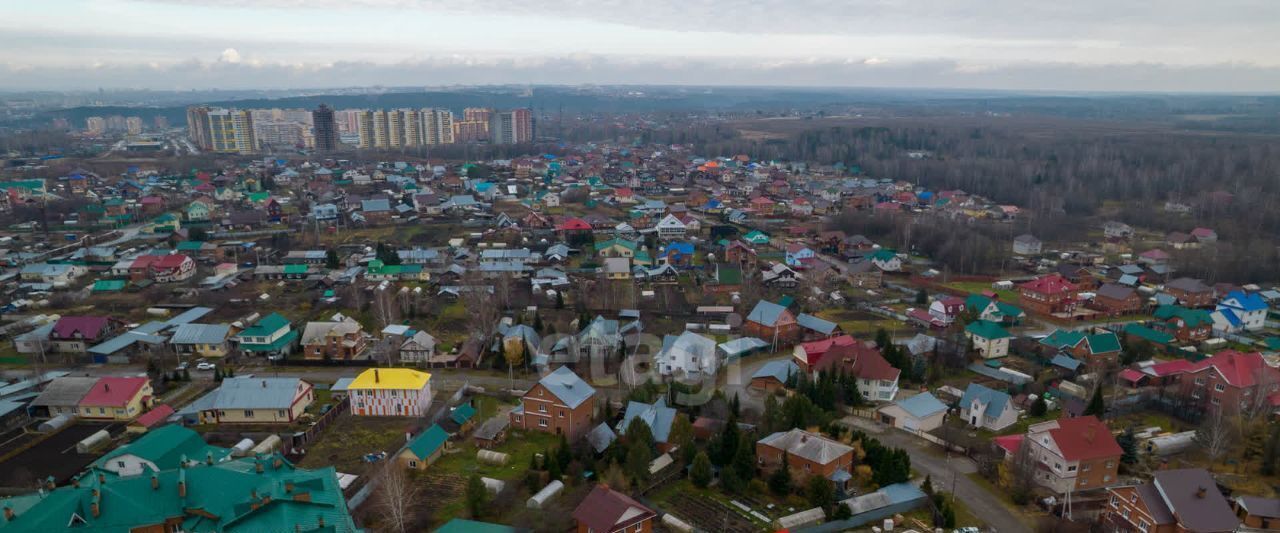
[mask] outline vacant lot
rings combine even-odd
[[[306,469],[333,465],[340,472],[361,475],[367,474],[372,464],[364,460],[365,455],[386,452],[389,457],[401,448],[406,441],[405,434],[419,432],[424,419],[408,417],[365,417],[346,414],[339,417],[307,451],[306,455],[298,464]]]
[[[23,449],[0,464],[0,487],[31,488],[36,481],[52,476],[58,483],[62,484],[81,471],[91,462],[101,456],[101,453],[78,454],[75,447],[78,442],[100,430],[106,429],[116,435],[123,429],[123,425],[115,424],[80,422],[32,444],[33,440],[42,439],[42,435],[34,437],[5,434],[7,442],[0,444],[0,453],[10,453],[16,450]]]

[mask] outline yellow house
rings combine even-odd
[[[78,410],[80,418],[99,420],[116,420],[125,421],[134,419],[146,409],[151,407],[154,401],[153,390],[148,377],[101,377],[78,403]]]
[[[397,455],[396,459],[403,468],[418,470],[425,470],[440,457],[449,446],[449,435],[438,425],[434,424],[407,444]]]
[[[236,377],[224,379],[218,388],[193,402],[191,407],[199,413],[199,419],[202,424],[224,423],[247,424],[287,424],[296,421],[314,401],[313,385],[303,380],[293,377]]]
[[[222,357],[228,354],[229,349],[227,340],[231,334],[230,326],[226,324],[205,324],[189,323],[180,325],[174,331],[169,342],[178,354],[196,357]]]

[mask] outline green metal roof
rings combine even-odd
[[[127,284],[127,280],[96,280],[93,285],[92,291],[97,292],[114,292],[123,290]]]
[[[984,320],[978,320],[966,326],[965,330],[976,336],[986,339],[992,339],[1009,338],[1013,337],[1009,333],[996,323]]]
[[[424,459],[432,454],[445,444],[448,438],[448,434],[437,424],[433,424],[432,426],[409,442],[406,448],[420,459]]]
[[[461,425],[467,422],[476,414],[476,410],[470,403],[466,403],[455,408],[449,417],[455,422]]]

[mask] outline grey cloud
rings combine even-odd
[[[252,64],[194,60],[162,66],[102,65],[92,69],[0,66],[0,89],[35,89],[152,88],[156,89],[313,88],[384,85],[397,86],[467,84],[620,84],[735,85],[818,87],[990,88],[1021,90],[1108,91],[1269,92],[1280,86],[1280,68],[1233,64],[1178,67],[1158,64],[1088,65],[1061,63],[1029,63],[989,66],[945,60],[879,63],[860,57],[838,60],[775,61],[765,63],[751,59],[654,59],[577,55],[570,57],[513,58],[469,56],[434,57],[392,64],[347,61],[328,64]]]

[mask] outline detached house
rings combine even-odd
[[[149,379],[145,377],[100,377],[79,402],[78,416],[85,419],[125,421],[133,419],[154,404],[154,393]]]
[[[1237,531],[1241,523],[1209,472],[1201,468],[1160,470],[1153,473],[1151,481],[1142,484],[1107,487],[1108,502],[1102,513],[1102,521],[1116,531],[1134,531],[1156,533],[1182,533],[1187,532],[1208,533]]]
[[[990,359],[1004,357],[1008,355],[1009,344],[1012,337],[1005,329],[996,323],[983,320],[979,320],[968,324],[965,328],[966,337],[973,341],[974,347],[984,359]]]
[[[432,395],[430,384],[431,374],[412,369],[398,368],[373,368],[361,372],[348,386],[352,414],[359,416],[423,416],[429,411]]]
[[[1012,403],[1012,399],[1007,393],[989,388],[980,384],[970,383],[959,401],[960,416],[970,427],[999,431],[1016,423],[1019,414]]]
[[[1072,313],[1076,309],[1078,287],[1059,274],[1053,273],[1019,285],[1019,292],[1020,304],[1029,311],[1044,314]]]
[[[575,532],[580,533],[650,533],[653,529],[653,523],[657,516],[656,512],[625,494],[611,489],[604,484],[596,486],[575,509],[572,514],[577,526]]]
[[[88,347],[99,343],[112,336],[116,328],[115,322],[107,317],[83,316],[63,316],[56,321],[48,339],[52,345],[53,351],[63,353],[85,353]]]
[[[747,317],[743,327],[745,333],[765,340],[775,346],[782,345],[789,345],[798,340],[800,335],[799,326],[795,316],[785,307],[766,300],[760,300]]]
[[[1172,280],[1164,285],[1164,291],[1175,298],[1178,303],[1187,307],[1195,308],[1208,307],[1214,304],[1215,293],[1214,289],[1198,279],[1185,277]]]
[[[596,391],[569,368],[562,366],[545,376],[521,398],[521,404],[509,413],[512,426],[524,430],[540,431],[560,435],[566,435],[570,442],[576,441],[590,429],[597,396]]]
[[[253,326],[242,331],[233,338],[238,344],[241,351],[253,354],[270,356],[277,355],[286,355],[291,352],[294,343],[298,337],[298,332],[291,329],[290,321],[281,315],[274,312],[258,320]]]
[[[758,466],[764,471],[771,472],[779,468],[787,468],[793,478],[802,484],[811,477],[818,476],[831,481],[842,491],[848,489],[854,462],[853,448],[823,436],[800,429],[793,429],[789,431],[773,433],[756,442],[756,451]]]
[[[350,317],[342,317],[341,321],[309,322],[303,332],[301,341],[304,357],[308,359],[324,359],[349,360],[358,356],[365,350],[367,342],[361,324]]]
[[[657,230],[659,238],[663,240],[677,240],[686,238],[687,229],[687,225],[674,215],[668,214],[660,220],[655,226]]]
[[[1037,464],[1035,479],[1038,484],[1047,488],[1056,494],[1101,488],[1117,480],[1117,469],[1123,452],[1108,427],[1094,416],[1084,416],[1075,418],[1067,418],[1035,424],[1029,427],[1023,445],[1031,447],[1030,454]]]
[[[1247,331],[1257,331],[1264,328],[1269,306],[1258,293],[1251,293],[1243,291],[1231,291],[1218,304],[1212,316],[1214,321],[1214,329],[1221,331],[1233,332],[1242,330]]]
[[[1158,322],[1155,326],[1173,335],[1178,341],[1186,343],[1203,341],[1209,338],[1212,330],[1213,320],[1209,312],[1201,309],[1192,309],[1176,305],[1164,305],[1157,308],[1153,315]]]
[[[314,401],[313,385],[298,378],[262,377],[234,377],[224,379],[215,390],[196,400],[182,411],[184,415],[194,417],[201,424],[235,423],[240,424],[273,424],[290,423],[298,419]]]
[[[1040,341],[1040,345],[1048,349],[1051,355],[1061,352],[1065,353],[1094,367],[1105,367],[1117,364],[1122,348],[1119,338],[1115,333],[1108,331],[1090,334],[1084,332],[1058,329]]]

